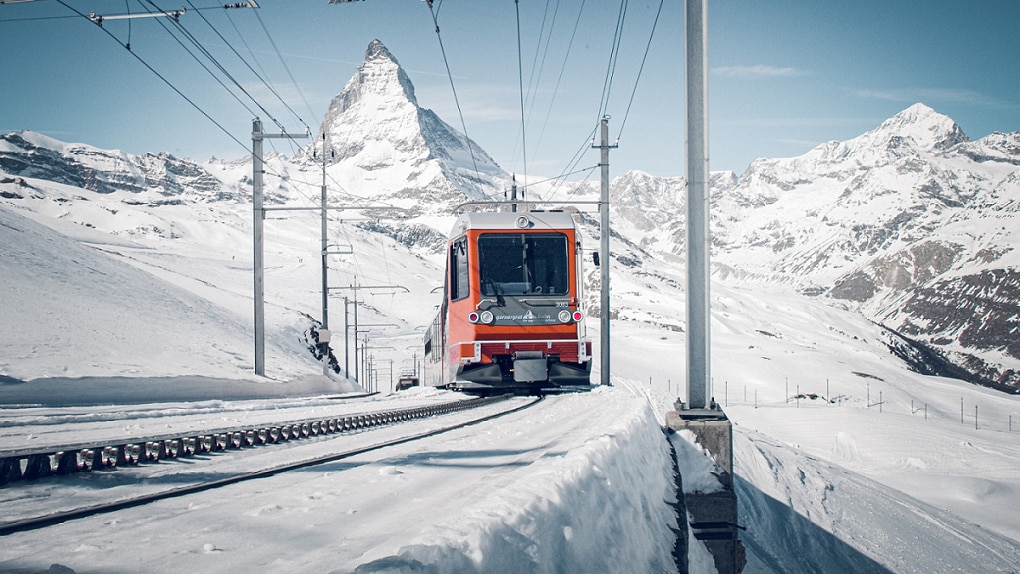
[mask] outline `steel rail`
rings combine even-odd
[[[336,461],[373,451],[434,436],[508,415],[531,407],[544,399],[542,395],[530,402],[507,410],[447,426],[337,453],[307,459],[256,471],[240,473],[230,477],[190,485],[116,501],[19,520],[0,525],[0,536],[44,528],[72,520],[76,520],[140,506],[154,502],[197,493],[300,469]],[[473,401],[459,401],[460,403],[471,402],[477,407],[507,398],[510,395],[502,395],[480,403]]]

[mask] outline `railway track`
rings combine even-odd
[[[291,459],[286,462],[261,466],[257,469],[231,472],[216,479],[202,480],[140,494],[132,494],[101,502],[43,512],[0,523],[0,536],[37,529],[71,520],[80,519],[252,480],[335,461],[372,451],[433,436],[519,411],[537,403],[541,398],[522,404],[513,403],[505,408],[496,408],[510,396],[506,395],[344,416],[287,422],[250,428],[219,429],[182,436],[143,437],[100,444],[75,444],[35,451],[0,451],[6,475],[5,487],[0,492],[19,489],[21,485],[37,484],[42,477],[146,466],[164,460],[197,461],[233,451],[268,452],[263,446],[289,444],[308,438],[347,434],[361,430],[469,410],[482,409],[481,415],[460,419],[456,422],[413,432],[404,433],[342,450]]]

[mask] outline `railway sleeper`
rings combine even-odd
[[[33,480],[54,474],[58,475],[138,464],[145,461],[157,462],[163,459],[272,443],[336,432],[342,432],[458,411],[473,407],[477,401],[470,400],[453,404],[425,406],[404,410],[346,416],[328,419],[285,424],[278,426],[167,439],[163,439],[54,452],[10,456],[0,458],[0,487],[17,480]]]

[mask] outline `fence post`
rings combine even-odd
[[[975,404],[975,430],[978,430],[978,406],[979,405]]]

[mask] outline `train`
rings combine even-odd
[[[479,393],[516,392],[539,394],[555,390],[589,388],[592,363],[592,345],[585,325],[581,236],[571,214],[561,211],[523,212],[472,212],[459,215],[449,236],[446,251],[446,270],[441,304],[424,337],[423,385]]]

